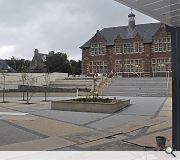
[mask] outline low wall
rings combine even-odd
[[[108,114],[114,113],[123,109],[129,105],[130,105],[130,100],[116,100],[115,102],[109,103],[104,103],[86,102],[68,101],[52,101],[51,104],[51,109],[65,111],[83,112],[103,113],[110,113]]]
[[[76,93],[77,91],[77,89],[81,92],[90,92],[90,89],[83,88],[59,88],[47,87],[47,91],[50,92],[64,92],[69,93],[73,92],[71,93]],[[31,92],[43,92],[45,91],[45,87],[37,86],[24,86],[24,89],[25,91],[28,90]],[[23,91],[23,87],[21,84],[18,88],[18,92],[22,92]]]
[[[8,89],[18,89],[18,85],[22,85],[22,79],[23,73],[5,73],[6,77],[5,75],[5,88]],[[46,81],[45,83],[45,73],[27,73],[28,77],[34,78],[36,82],[35,83],[34,85],[39,86],[45,85]],[[49,76],[49,80],[50,82],[54,81],[58,79],[64,79],[68,77],[68,74],[66,73],[58,73],[54,72],[56,73],[50,73]],[[0,90],[4,89],[3,88],[3,76],[1,72],[0,74]]]

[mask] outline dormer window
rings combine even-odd
[[[104,55],[106,52],[106,47],[105,43],[94,43],[92,44],[91,45],[91,55],[95,56],[98,55]]]
[[[154,43],[154,52],[171,52],[171,38],[169,37],[163,37],[165,38],[160,38],[155,40]]]

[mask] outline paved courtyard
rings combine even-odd
[[[87,113],[71,112],[52,110],[50,108],[50,102],[42,102],[43,97],[33,97],[30,105],[26,105],[23,101],[19,101],[20,97],[12,97],[7,99],[8,103],[0,103],[0,150],[61,150],[106,150],[152,150],[155,146],[155,136],[160,135],[165,135],[168,139],[167,143],[171,144],[171,98],[159,97],[116,97],[119,98],[131,99],[131,105],[122,111],[114,114],[92,113]],[[50,100],[70,99],[73,97],[51,97]]]

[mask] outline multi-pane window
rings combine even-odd
[[[156,39],[154,42],[154,51],[157,52],[170,52],[171,50],[171,38],[169,37],[163,37],[165,38]]]
[[[126,43],[123,45],[124,49],[124,53],[132,53],[133,51],[133,44],[131,43]]]
[[[134,45],[134,52],[139,53],[141,53],[142,52],[143,44],[138,42],[135,42]]]
[[[134,53],[141,53],[143,49],[143,44],[140,42],[135,42],[133,43],[122,43],[118,44],[118,42],[115,46],[115,52],[116,54],[120,54],[125,53],[125,54]]]
[[[96,55],[104,55],[106,52],[106,45],[103,43],[95,43],[91,45],[91,55],[95,56]]]
[[[118,54],[122,54],[123,52],[123,44],[116,44],[115,47],[115,53]]]
[[[122,73],[123,71],[123,61],[121,60],[117,60],[116,63],[116,69],[115,67],[116,73]]]
[[[92,74],[98,73],[103,74],[107,73],[107,65],[108,67],[107,61],[92,61],[94,62],[89,62],[89,73]]]
[[[152,61],[152,70],[153,72],[166,71],[171,71],[171,58],[153,58]]]
[[[116,63],[116,72],[120,73],[125,72],[132,72],[130,73],[135,72],[141,72],[143,71],[142,66],[142,60],[140,59],[127,59],[123,60],[117,60]]]
[[[135,72],[142,72],[143,71],[142,66],[142,60],[140,59],[128,59],[124,60],[124,68],[123,66],[124,70],[123,68],[124,72],[132,72],[130,73]]]

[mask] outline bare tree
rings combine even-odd
[[[25,80],[27,87],[26,94],[27,92],[26,96],[27,100],[26,98],[26,103],[29,104],[30,99],[31,101],[32,95],[31,93],[31,97],[29,93],[30,93],[30,86],[34,85],[37,81],[37,78],[32,77],[32,75],[28,75],[28,73],[25,79]]]
[[[45,100],[43,101],[47,102],[47,92],[50,81],[50,78],[49,73],[45,73],[44,76],[44,94],[45,98],[44,96]]]
[[[3,73],[2,72],[3,84],[3,96],[2,94],[3,101],[1,102],[5,103],[5,92],[6,78],[7,74]]]
[[[23,101],[25,101],[25,82],[27,78],[27,73],[22,73],[21,77],[22,81],[22,85],[23,95],[22,94],[23,98]]]

